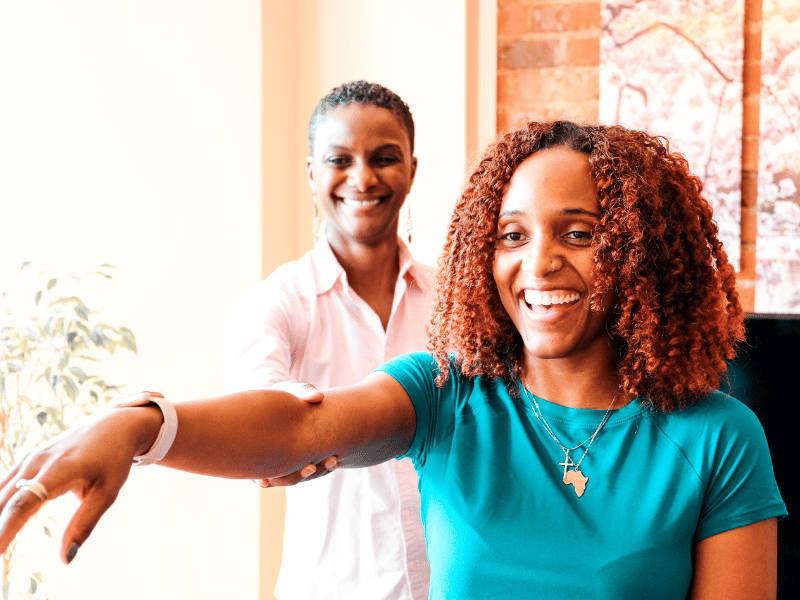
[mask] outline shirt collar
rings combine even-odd
[[[336,283],[340,280],[344,290],[348,289],[347,277],[345,271],[338,261],[325,236],[325,225],[324,221],[319,230],[317,240],[312,252],[315,265],[315,282],[317,295],[323,294],[331,290]],[[399,259],[399,277],[403,277],[409,285],[414,284],[424,293],[428,291],[430,284],[430,277],[426,275],[424,266],[414,260],[409,248],[403,240],[398,235]]]

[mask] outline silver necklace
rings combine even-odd
[[[571,448],[567,448],[556,436],[544,417],[534,395],[521,380],[523,387],[532,400],[529,404],[537,418],[542,424],[549,435],[560,447],[565,454],[565,461],[558,466],[564,466],[563,481],[566,485],[572,484],[578,497],[584,494],[588,478],[580,470],[580,466],[595,438],[607,422],[619,394],[615,395],[601,422],[591,436],[579,444]],[[586,446],[582,455],[577,463],[573,463],[570,453],[584,446]],[[574,467],[571,471],[569,467]]]

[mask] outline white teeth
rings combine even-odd
[[[342,198],[342,202],[347,206],[354,208],[365,208],[375,206],[380,203],[380,199],[370,200],[365,200],[365,201],[347,198]]]
[[[576,292],[568,293],[556,294],[527,289],[524,293],[525,302],[530,305],[537,306],[545,306],[556,305],[574,302],[580,298],[580,294]]]

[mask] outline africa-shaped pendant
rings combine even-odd
[[[577,496],[580,497],[584,494],[588,480],[588,479],[579,469],[573,469],[565,472],[563,479],[564,484],[573,484]]]
[[[565,461],[558,464],[564,467],[563,482],[568,485],[573,484],[577,496],[581,497],[585,491],[588,480],[588,477],[584,476],[579,469],[579,466],[574,463],[569,455],[570,450],[565,450]],[[569,467],[575,467],[573,470],[569,470]]]

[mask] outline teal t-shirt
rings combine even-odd
[[[503,381],[462,377],[453,370],[445,388],[435,387],[436,364],[428,354],[420,353],[400,357],[379,368],[400,382],[414,403],[417,421],[416,434],[407,455],[412,458],[418,473],[431,574],[430,600],[542,599],[546,600],[586,598],[597,600],[686,599],[692,577],[691,550],[695,541],[732,529],[787,513],[778,491],[763,430],[754,413],[736,399],[717,392],[693,408],[668,414],[643,407],[636,400],[613,412],[579,467],[588,480],[583,497],[577,497],[574,486],[563,483],[564,453],[543,427],[525,397],[512,397]],[[536,398],[555,435],[569,448],[589,438],[606,414],[604,410],[572,409]],[[570,455],[576,463],[584,451],[580,448]]]

